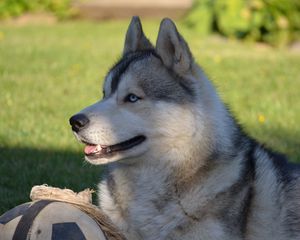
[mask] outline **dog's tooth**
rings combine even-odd
[[[97,152],[101,150],[101,145],[97,145],[96,150]]]
[[[108,153],[112,152],[111,148],[109,147],[106,148],[106,153]]]

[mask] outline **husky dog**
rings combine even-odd
[[[99,187],[99,203],[102,210],[108,215],[112,222],[122,230],[128,239],[146,239],[150,240],[165,239],[199,239],[203,240],[268,239],[276,240],[291,239],[300,239],[300,173],[297,166],[288,163],[282,155],[274,153],[246,135],[234,119],[217,94],[212,84],[194,60],[187,44],[170,19],[162,20],[155,48],[144,35],[139,18],[134,16],[127,31],[122,58],[109,70],[105,80],[102,100],[84,109],[70,119],[72,129],[79,140],[85,144],[85,159],[92,164],[106,164],[107,171]]]

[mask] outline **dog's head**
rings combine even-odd
[[[69,119],[75,134],[80,141],[86,144],[85,151],[86,160],[94,164],[102,164],[119,160],[126,161],[126,159],[136,160],[143,159],[154,153],[158,155],[175,154],[187,145],[192,144],[191,139],[199,129],[195,128],[195,114],[191,106],[195,103],[198,93],[194,90],[199,83],[195,76],[194,61],[185,40],[178,32],[174,23],[169,19],[164,19],[161,23],[155,49],[144,34],[138,17],[133,17],[127,32],[122,58],[111,68],[106,77],[103,88],[103,99],[96,103],[84,109]]]

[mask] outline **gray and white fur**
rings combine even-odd
[[[300,175],[299,167],[288,163],[284,156],[273,152],[246,135],[220,99],[214,87],[194,60],[187,44],[170,19],[162,20],[155,48],[144,35],[139,18],[133,17],[127,32],[122,58],[109,70],[104,83],[104,96],[102,100],[84,109],[70,119],[73,130],[78,139],[86,144],[86,160],[93,164],[106,164],[106,173],[99,185],[99,205],[112,222],[121,229],[128,239],[145,239],[149,240],[166,239],[236,240],[241,239],[253,240],[266,239],[278,240],[291,239],[300,239]]]

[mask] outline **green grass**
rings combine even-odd
[[[72,135],[68,122],[69,117],[83,107],[96,101],[101,97],[101,82],[108,68],[118,57],[122,50],[123,41],[128,22],[116,22],[95,23],[79,22],[61,23],[56,25],[24,26],[0,25],[0,177],[0,214],[16,205],[29,200],[29,193],[32,186],[45,183],[54,186],[71,188],[77,191],[90,187],[95,189],[101,172],[101,167],[91,166],[83,161],[82,147]],[[202,66],[216,85],[222,97],[231,107],[236,116],[250,134],[275,149],[287,154],[292,161],[300,162],[300,129],[298,124],[300,120],[300,55],[286,50],[277,50],[266,47],[224,40],[217,37],[199,38],[179,25],[180,29],[189,43],[196,59]],[[145,31],[154,43],[158,28],[158,22],[145,22]]]

